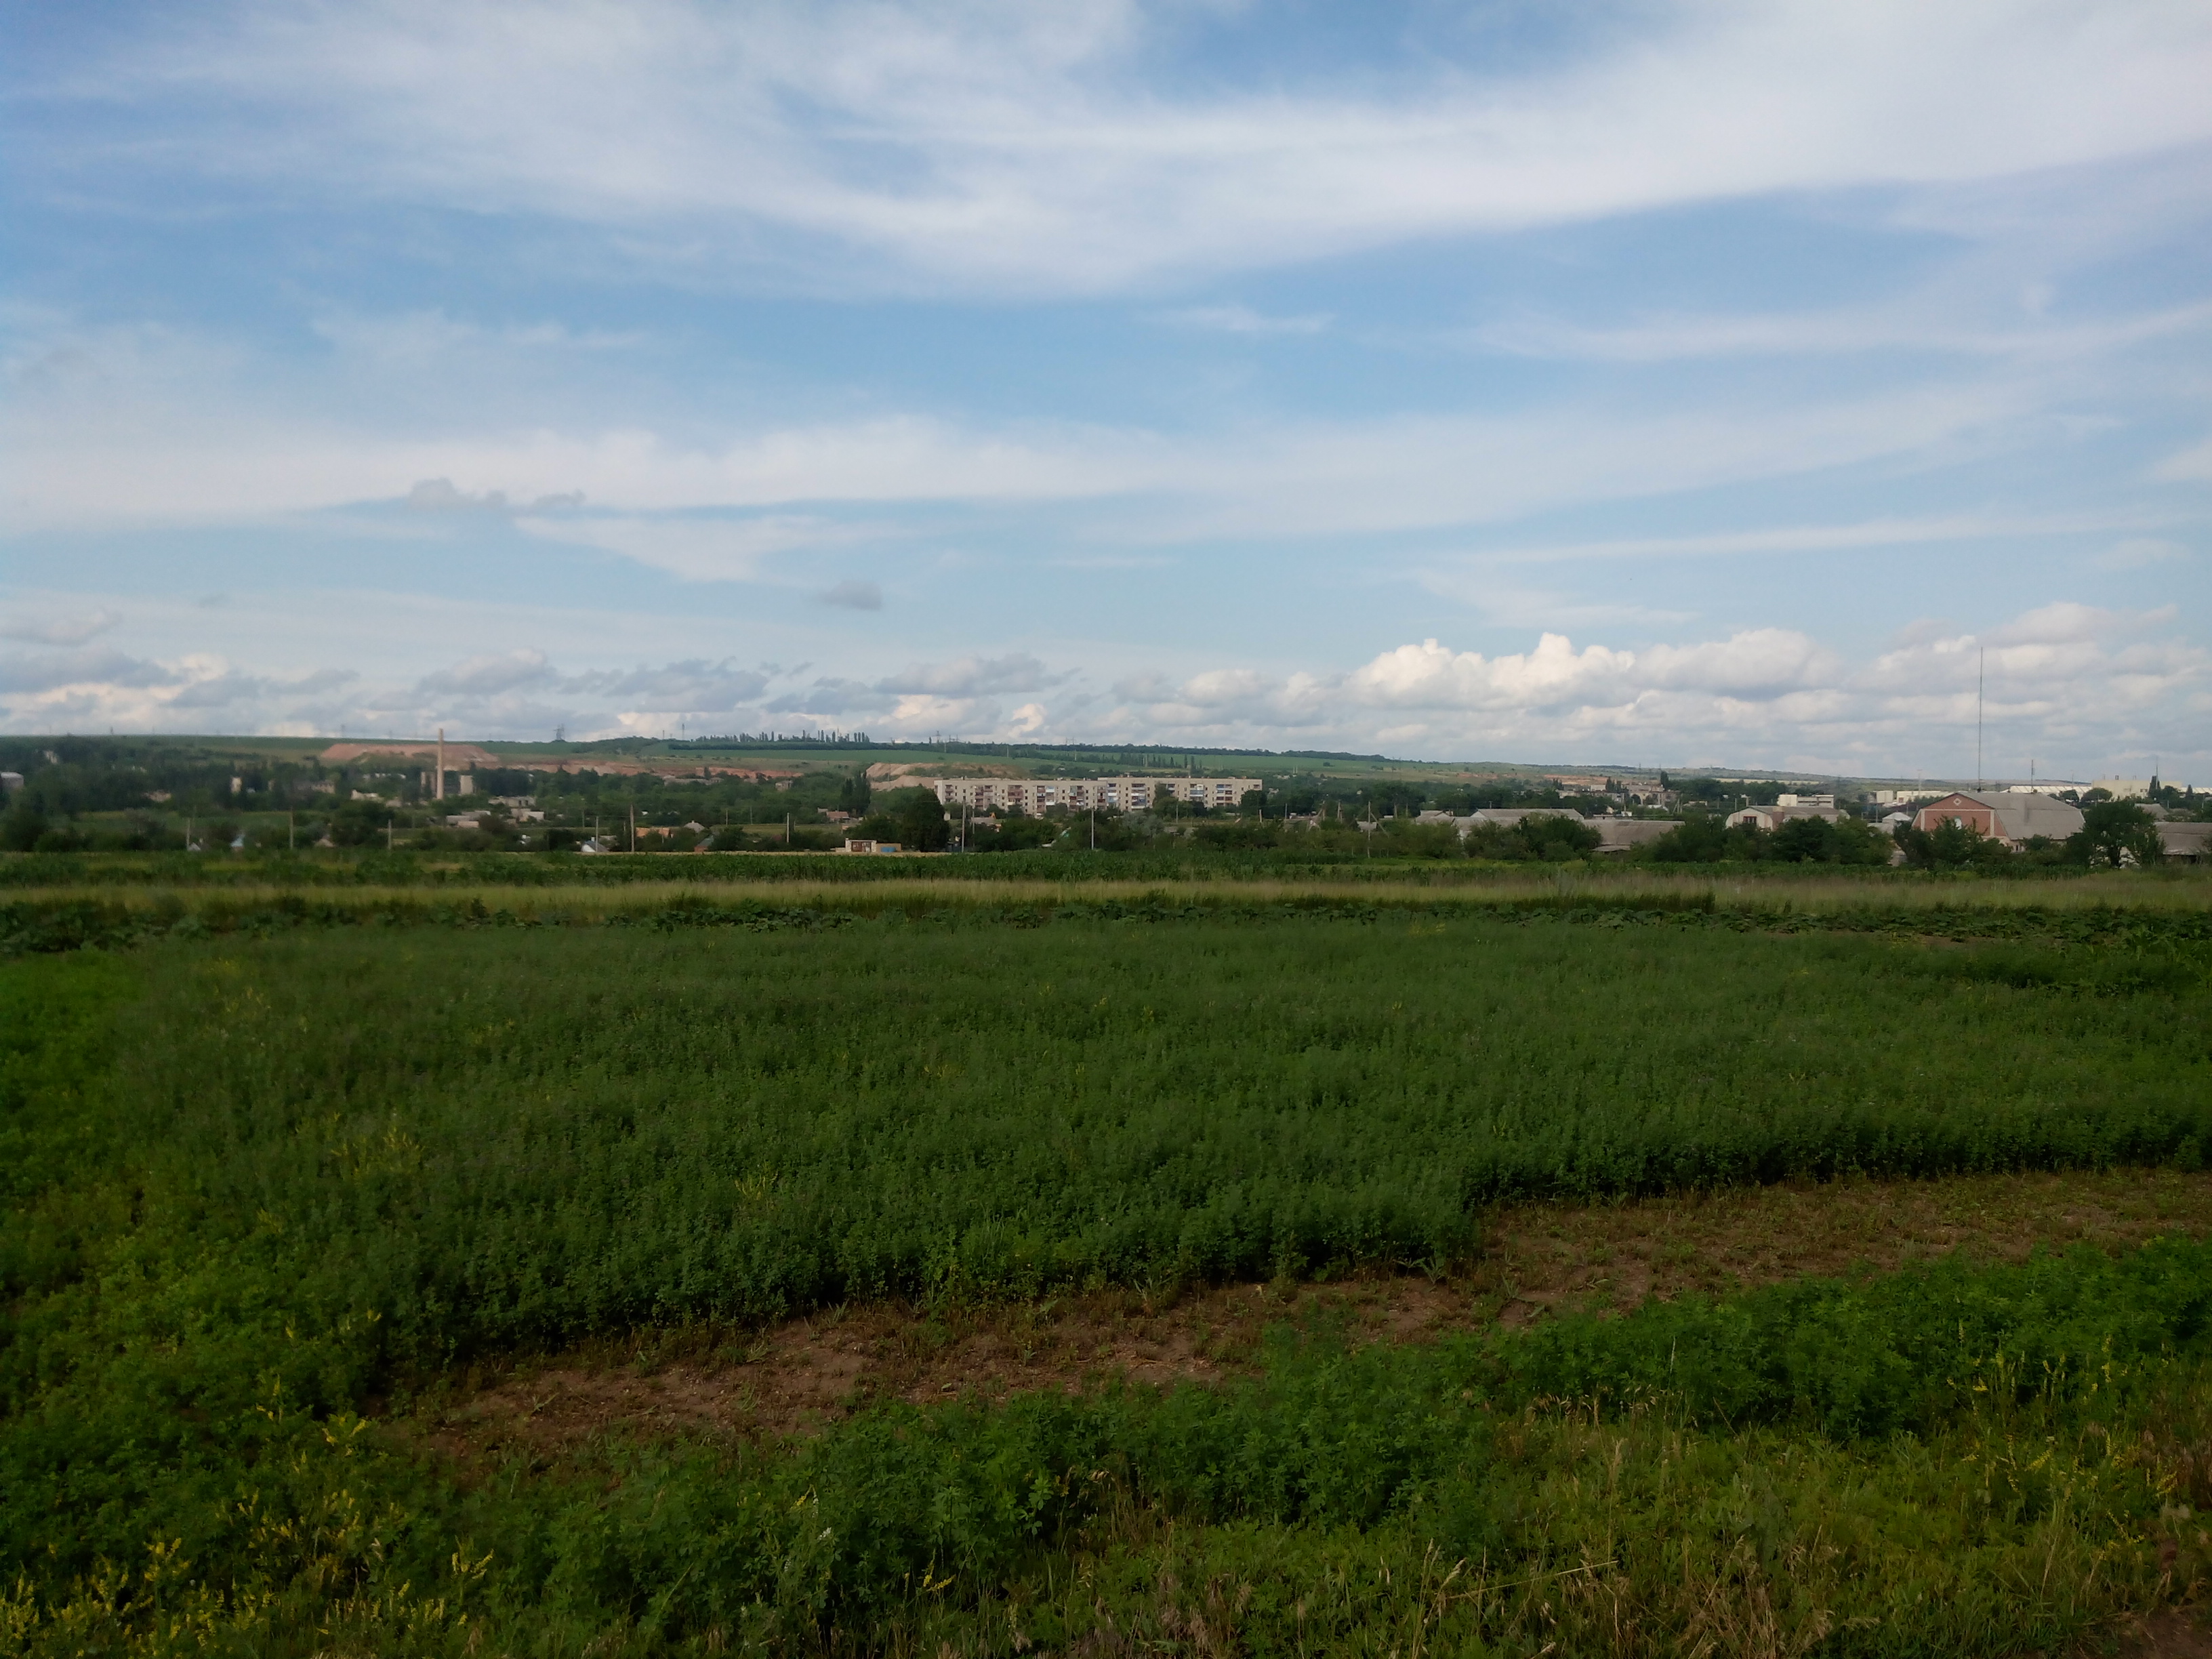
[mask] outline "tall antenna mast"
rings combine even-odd
[[[1983,768],[1984,706],[1984,689],[1985,672],[1985,646],[1978,647],[1977,719],[1977,789],[1981,789],[1985,782]]]

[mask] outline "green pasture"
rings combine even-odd
[[[1844,938],[1637,933],[1492,921],[943,928],[889,920],[832,930],[599,935],[488,930],[449,936],[300,935],[253,946],[159,946],[118,1081],[210,1204],[266,1216],[335,1274],[327,1294],[379,1310],[392,1350],[426,1364],[491,1345],[561,1343],[610,1326],[702,1319],[750,1322],[857,1297],[1044,1294],[1057,1286],[1269,1277],[1382,1261],[1442,1269],[1477,1247],[1481,1209],[1520,1196],[1588,1196],[1849,1172],[1896,1175],[2202,1157],[2212,1120],[2205,960],[2032,950],[1923,951]]]
[[[462,1364],[656,1328],[730,1337],[800,1310],[882,1297],[936,1308],[1126,1285],[1165,1297],[1195,1282],[1393,1269],[1448,1274],[1479,1255],[1492,1206],[1790,1178],[2163,1163],[2197,1168],[2212,1136],[2212,960],[2193,899],[2130,909],[2082,883],[2084,928],[1931,944],[1933,910],[1891,934],[1844,927],[1674,927],[1723,901],[1710,882],[1705,908],[1431,906],[1297,914],[1286,890],[1258,918],[1130,902],[1121,920],[1025,890],[964,917],[927,883],[864,913],[828,886],[727,927],[650,892],[665,926],[460,925],[149,930],[129,950],[51,951],[0,963],[0,1653],[1351,1652],[2014,1653],[2098,1639],[2120,1616],[2189,1598],[2212,1557],[2212,1250],[2182,1241],[1996,1268],[1958,1263],[1459,1337],[1431,1348],[1352,1347],[1324,1325],[1278,1331],[1255,1376],[1224,1386],[868,1408],[811,1440],[743,1445],[617,1434],[555,1458],[460,1471],[408,1426]],[[539,890],[550,913],[592,896]]]
[[[214,892],[263,896],[291,893],[373,902],[389,894],[514,894],[518,902],[562,904],[604,890],[742,896],[756,891],[927,890],[975,902],[1070,890],[1122,896],[1158,888],[1198,891],[1230,886],[1289,892],[1417,890],[1508,900],[1534,893],[1682,897],[1757,905],[2139,905],[2212,911],[2212,870],[2176,864],[2147,871],[2051,866],[2008,875],[1778,863],[1674,866],[1586,860],[1554,866],[1273,849],[1243,851],[1195,848],[1091,854],[1079,849],[914,856],[768,852],[616,854],[304,851],[299,854],[69,853],[0,855],[0,903],[91,897],[139,906]]]

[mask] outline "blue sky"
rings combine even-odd
[[[1344,748],[1431,757],[1971,775],[1978,666],[1984,664],[1989,773],[2212,778],[2206,563],[2212,500],[2212,8],[2165,0],[1734,4],[641,4],[50,6],[1,5],[0,725],[15,731],[448,732],[478,738],[859,726],[873,733]]]

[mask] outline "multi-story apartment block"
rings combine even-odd
[[[1086,780],[961,779],[908,776],[886,784],[889,788],[924,787],[933,790],[943,803],[985,811],[1016,809],[1038,816],[1055,807],[1082,811],[1094,807],[1119,811],[1143,810],[1174,800],[1214,808],[1238,806],[1246,793],[1263,788],[1258,778],[1126,777]]]

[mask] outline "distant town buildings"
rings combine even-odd
[[[1015,810],[1038,816],[1055,807],[1081,811],[1094,808],[1121,811],[1145,810],[1172,800],[1210,808],[1238,806],[1247,793],[1261,791],[1264,784],[1259,778],[1121,777],[1085,780],[963,779],[906,776],[885,782],[884,788],[925,788],[932,790],[944,805],[986,811]]]
[[[457,787],[451,793],[464,796],[474,793],[474,767],[495,768],[498,758],[478,745],[446,742],[441,732],[431,742],[337,743],[326,747],[319,757],[323,764],[334,766],[374,761],[386,757],[428,760],[432,764],[422,775],[423,793],[431,799],[443,800],[448,794],[446,780],[450,771],[456,776]]]

